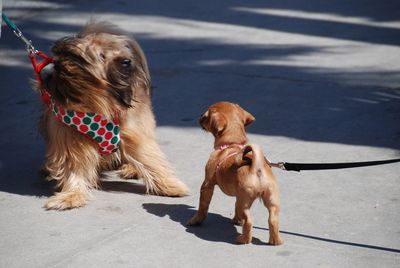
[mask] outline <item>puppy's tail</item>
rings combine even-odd
[[[263,175],[263,172],[265,163],[265,159],[264,154],[260,147],[258,145],[254,144],[249,144],[243,149],[242,160],[243,162],[247,162],[249,161],[247,157],[245,156],[249,153],[252,152],[253,158],[252,156],[250,167],[250,173],[257,175],[260,179]]]

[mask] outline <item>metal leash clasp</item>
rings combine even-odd
[[[282,170],[286,170],[285,166],[285,162],[276,162],[278,163],[269,162],[269,164],[271,167],[275,167],[280,169]]]
[[[32,54],[37,54],[38,51],[36,50],[32,44],[32,41],[26,38],[23,34],[21,30],[17,27],[15,23],[11,20],[3,13],[1,14],[2,18],[8,27],[13,30],[14,35],[18,38],[22,40],[25,44],[27,52],[31,55]]]
[[[277,165],[277,167],[281,169],[282,170],[286,170],[285,166],[285,162],[278,162]]]
[[[34,47],[32,44],[32,41],[27,39],[23,34],[17,27],[14,31],[13,31],[16,37],[21,39],[25,44],[25,47],[28,53],[31,54],[36,54],[38,52]]]

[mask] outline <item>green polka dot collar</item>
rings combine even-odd
[[[53,98],[49,95],[50,100],[48,103],[50,108],[53,112],[59,121],[85,135],[97,144],[99,148],[99,152],[103,155],[108,155],[118,150],[120,143],[120,123],[118,119],[114,119],[110,121],[103,115],[92,113],[74,112],[76,111],[67,110],[62,107],[57,105]]]

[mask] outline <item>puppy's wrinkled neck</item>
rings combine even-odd
[[[230,126],[232,127],[227,127],[223,132],[216,135],[215,134],[214,148],[219,148],[224,145],[236,144],[240,144],[245,145],[248,141],[248,140],[246,136],[245,131],[243,126]]]

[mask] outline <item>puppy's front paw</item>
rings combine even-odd
[[[252,236],[250,235],[242,235],[244,234],[240,235],[236,238],[237,243],[242,244],[249,244],[252,240]]]
[[[269,240],[268,244],[270,245],[279,246],[277,245],[282,245],[284,241],[279,237],[278,238],[270,237]]]
[[[188,226],[197,225],[201,224],[204,219],[204,217],[202,217],[197,214],[195,215],[191,218],[191,219],[187,221],[187,224]]]
[[[63,192],[57,193],[53,196],[49,198],[44,207],[49,210],[51,209],[56,210],[63,210],[81,207],[85,205],[87,202],[87,195],[81,192],[77,191],[74,191],[70,192]]]

